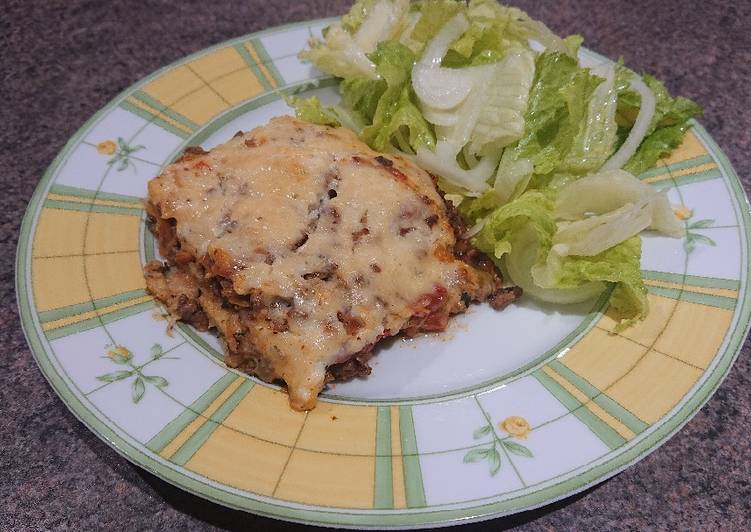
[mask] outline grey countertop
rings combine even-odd
[[[17,530],[164,529],[260,528],[266,530],[303,530],[297,526],[225,509],[182,492],[125,461],[78,422],[51,390],[36,367],[20,327],[14,296],[14,257],[20,222],[28,200],[46,167],[80,125],[120,91],[161,66],[220,41],[274,25],[342,13],[347,1],[306,0],[221,2],[183,1],[10,0],[5,2],[0,17],[0,53],[4,126],[0,131],[0,306],[0,343],[3,347],[0,371],[0,528]],[[644,460],[591,490],[541,509],[464,528],[470,530],[519,526],[523,530],[593,529],[751,529],[751,346],[747,339],[737,363],[712,399],[674,438]],[[751,2],[675,1],[562,0],[513,2],[549,24],[556,33],[581,33],[590,48],[664,79],[673,92],[695,99],[706,111],[702,122],[732,160],[748,191],[751,185]]]

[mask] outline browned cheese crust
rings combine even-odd
[[[208,152],[193,147],[149,183],[147,210],[165,262],[151,262],[144,268],[148,290],[165,305],[172,317],[202,330],[217,329],[226,344],[225,363],[267,381],[285,382],[293,409],[312,409],[326,382],[370,374],[368,360],[377,341],[402,332],[443,331],[451,314],[464,311],[469,302],[488,300],[499,309],[521,295],[516,287],[505,287],[489,259],[455,237],[465,232],[459,217],[444,201],[431,176],[401,156],[375,153],[349,130],[309,124],[289,117],[279,117]]]

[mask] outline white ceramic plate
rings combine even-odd
[[[140,267],[155,256],[154,240],[144,225],[142,202],[148,181],[190,144],[211,147],[289,110],[280,96],[295,92],[319,95],[324,101],[337,98],[332,81],[295,58],[311,33],[318,33],[327,21],[314,21],[264,31],[215,46],[160,70],[119,95],[76,133],[42,179],[24,218],[17,260],[17,292],[25,332],[41,369],[67,406],[94,432],[126,458],[175,485],[218,503],[268,516],[314,524],[366,527],[406,527],[450,524],[511,513],[549,503],[608,478],[658,447],[697,412],[726,375],[746,334],[749,320],[748,271],[749,213],[743,190],[726,158],[702,127],[696,124],[679,150],[640,178],[658,188],[668,188],[671,201],[681,205],[689,233],[684,241],[646,235],[642,262],[652,310],[647,321],[616,336],[600,301],[564,308],[544,307],[526,299],[499,314],[482,305],[455,319],[448,333],[406,342],[398,339],[378,352],[370,378],[337,385],[324,393],[318,408],[306,414],[290,411],[283,391],[224,367],[218,339],[180,325],[170,337],[152,298],[145,291]],[[606,59],[585,51],[582,59],[593,65]]]

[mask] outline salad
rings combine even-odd
[[[640,269],[641,231],[650,230],[681,238],[686,227],[675,215],[666,194],[636,178],[679,145],[693,118],[702,112],[692,100],[671,96],[661,82],[646,74],[641,77],[620,63],[585,69],[576,57],[583,38],[577,35],[561,38],[519,9],[500,5],[494,0],[471,0],[467,3],[450,0],[357,0],[349,12],[324,30],[322,40],[313,39],[299,56],[339,79],[340,104],[327,108],[316,98],[289,98],[299,117],[311,122],[352,128],[374,150],[400,153],[438,177],[439,187],[467,221],[472,244],[488,255],[526,294],[543,301],[564,304],[585,301],[610,290],[609,306],[621,329],[647,316],[648,306]]]

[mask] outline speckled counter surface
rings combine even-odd
[[[4,126],[0,131],[0,340],[0,527],[4,530],[73,530],[216,529],[303,530],[299,527],[221,508],[176,489],[128,463],[93,435],[69,413],[38,371],[21,331],[15,303],[13,278],[16,242],[21,218],[31,194],[48,164],[82,123],[123,89],[158,68],[206,46],[273,25],[338,14],[346,10],[346,1],[303,0],[299,1],[181,2],[123,0],[119,2],[6,0],[0,15],[0,84]],[[748,339],[736,364],[713,398],[675,437],[643,461],[593,489],[545,508],[490,522],[466,526],[463,530],[500,529],[517,526],[524,530],[580,529],[585,530],[699,529],[750,530],[751,523],[751,346]],[[513,2],[549,24],[556,33],[581,32],[588,46],[612,58],[620,56],[635,70],[646,70],[665,80],[672,91],[696,99],[706,110],[702,122],[730,157],[749,192],[751,186],[751,2],[571,0]]]

